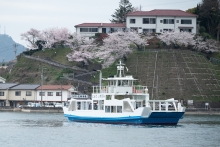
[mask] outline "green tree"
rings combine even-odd
[[[118,23],[122,23],[126,22],[126,15],[134,10],[134,8],[130,2],[128,1],[130,0],[120,0],[119,4],[119,8],[115,10],[114,14],[110,15],[112,16],[112,20],[110,20],[111,22]]]
[[[220,0],[203,0],[200,6],[199,11],[199,20],[201,21],[200,25],[205,27],[208,33],[213,37],[217,35],[219,30],[218,27],[220,24]]]

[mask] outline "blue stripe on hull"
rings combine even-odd
[[[139,116],[123,117],[112,118],[94,117],[84,117],[72,115],[65,115],[70,121],[81,122],[96,123],[100,123],[117,124],[134,124],[139,125],[143,124],[160,125],[175,125],[178,123],[179,119],[183,117],[184,112],[173,112],[169,113],[163,112],[152,112],[150,116],[146,118],[143,118]]]

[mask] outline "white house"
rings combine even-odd
[[[164,31],[174,30],[179,31],[186,31],[194,33],[196,33],[197,21],[197,15],[192,14],[181,10],[172,10],[154,9],[156,10],[148,11],[138,11],[131,13],[128,14],[126,20],[126,28],[129,29],[134,29],[138,30],[139,33],[149,31],[158,33]]]
[[[76,88],[71,85],[43,85],[37,88],[37,92],[36,101],[41,102],[41,101],[44,102],[63,102],[67,101],[68,98],[70,98],[73,92],[76,92]]]
[[[139,11],[133,12],[128,14],[126,18],[126,24],[122,23],[83,23],[75,26],[77,34],[79,34],[85,37],[88,37],[95,36],[95,33],[109,33],[122,29],[131,30],[136,30],[140,33],[149,31],[159,33],[163,31],[175,30],[178,31],[186,31],[194,33],[196,33],[197,25],[197,15],[185,12],[185,11],[180,10],[176,10],[154,9],[156,10],[146,11]]]
[[[126,28],[126,24],[118,23],[81,23],[83,24],[79,24],[75,26],[76,30],[77,35],[78,34],[81,34],[82,36],[87,37],[95,36],[96,33],[109,33],[114,32],[118,30],[121,30]]]
[[[6,79],[5,79],[1,77],[0,78],[0,83],[5,83]]]

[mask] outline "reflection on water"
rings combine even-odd
[[[20,146],[24,147],[55,146],[63,147],[76,146],[78,147],[83,146],[102,146],[106,147],[128,146],[173,146],[174,144],[180,146],[218,146],[220,138],[219,136],[220,128],[220,116],[209,116],[187,115],[175,126],[153,125],[140,126],[130,125],[115,125],[107,124],[85,123],[70,122],[60,113],[34,113],[4,112],[0,112],[0,129],[1,127],[0,140],[0,147],[11,147]]]

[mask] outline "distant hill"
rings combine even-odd
[[[26,50],[25,47],[20,44],[16,43],[11,37],[5,34],[0,34],[0,63],[3,62],[4,59],[4,62],[7,62],[15,59],[15,51],[14,53],[15,47],[14,49],[13,44],[15,44],[15,43],[19,45],[17,46],[16,50],[17,48],[16,56],[20,54],[21,53]]]

